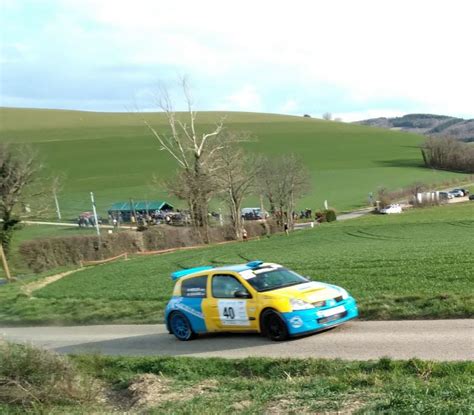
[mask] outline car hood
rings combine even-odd
[[[300,299],[311,303],[331,299],[340,296],[342,293],[342,289],[336,286],[327,284],[320,282],[313,281],[305,283],[264,292],[260,293],[263,295],[272,298],[279,298],[283,297]]]

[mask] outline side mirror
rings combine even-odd
[[[251,294],[244,290],[238,290],[234,292],[234,297],[239,298],[251,298]]]

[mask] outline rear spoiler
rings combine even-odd
[[[180,278],[197,272],[209,270],[214,268],[211,266],[201,266],[203,267],[198,267],[187,269],[182,270],[171,273],[171,279],[174,281]]]

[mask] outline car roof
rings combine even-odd
[[[172,280],[178,280],[178,279],[200,273],[203,271],[221,271],[242,272],[242,271],[258,269],[261,266],[274,265],[276,264],[265,263],[259,260],[255,260],[244,264],[240,264],[221,266],[222,267],[204,266],[198,267],[181,270],[173,272],[171,275]]]

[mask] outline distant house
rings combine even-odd
[[[108,211],[109,216],[120,220],[126,222],[130,221],[132,215],[151,216],[153,217],[158,216],[165,212],[171,212],[175,208],[171,204],[165,201],[130,201],[126,202],[115,202]]]

